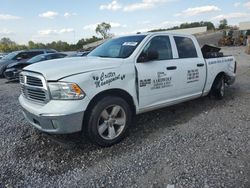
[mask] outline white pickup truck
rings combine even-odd
[[[39,63],[26,67],[20,75],[20,80],[22,93],[18,99],[23,109],[23,113],[29,123],[41,131],[53,134],[67,134],[81,131],[93,142],[101,146],[110,146],[120,141],[127,135],[133,115],[142,113],[172,105],[211,94],[219,99],[223,98],[225,91],[225,84],[231,85],[235,80],[236,70],[236,62],[233,56],[225,56],[216,48],[205,46],[202,50],[194,36],[165,33],[149,33],[120,37],[109,40],[94,50],[86,57],[61,59]]]

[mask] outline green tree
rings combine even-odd
[[[36,48],[36,44],[32,41],[29,41],[28,44],[28,48],[32,49]]]
[[[102,22],[101,24],[98,24],[95,31],[97,32],[95,33],[102,35],[103,38],[105,39],[110,37],[109,30],[110,32],[111,26],[109,23]]]
[[[41,43],[35,43],[34,41],[30,41],[29,40],[28,45],[19,45],[10,39],[8,38],[4,38],[0,39],[0,52],[10,52],[18,50],[31,49],[40,49],[49,48],[54,49],[58,51],[71,51],[82,50],[84,45],[98,41],[103,39],[95,36],[93,36],[90,38],[82,39],[78,41],[76,45],[74,44],[68,44],[67,42],[61,41],[54,41],[50,43],[45,44]]]
[[[11,46],[12,44],[13,46],[16,45],[16,43],[10,39],[8,38],[2,38],[0,41],[0,43]]]
[[[225,19],[221,20],[220,19],[219,25],[219,29],[221,30],[229,28],[228,27],[228,21]]]

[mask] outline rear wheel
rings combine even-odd
[[[87,125],[87,135],[90,140],[94,143],[98,145],[106,147],[110,146],[119,142],[127,135],[129,126],[131,122],[132,116],[131,110],[127,102],[121,98],[117,97],[113,97],[109,96],[102,99],[96,103],[92,110],[88,118]]]
[[[225,94],[225,79],[223,75],[217,78],[216,79],[212,87],[212,93],[215,98],[220,100],[224,98]]]

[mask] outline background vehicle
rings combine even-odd
[[[4,71],[4,76],[9,80],[18,80],[19,78],[19,74],[22,70],[25,67],[29,65],[43,61],[55,59],[63,58],[67,56],[66,54],[60,53],[51,53],[47,54],[44,54],[36,56],[32,58],[25,62],[20,62],[20,61],[13,63],[9,64],[7,67],[5,73]]]
[[[84,51],[82,52],[78,52],[70,55],[67,57],[82,57],[86,56],[91,52],[89,51]]]
[[[225,56],[219,53],[219,49],[207,46],[201,51],[199,44],[194,36],[168,33],[152,33],[150,34],[141,34],[116,38],[108,41],[95,49],[85,58],[77,58],[54,60],[53,64],[47,62],[26,67],[20,75],[20,81],[22,89],[22,93],[19,98],[25,116],[29,123],[41,131],[58,134],[63,134],[81,131],[94,143],[103,146],[110,146],[121,141],[127,135],[133,114],[138,114],[172,105],[211,94],[221,100],[225,93],[225,84],[234,84],[236,72],[236,64],[234,56]]]
[[[1,59],[8,54],[6,53],[0,53],[0,59]]]
[[[38,54],[54,53],[57,51],[50,49],[33,49],[31,50],[26,50],[13,52],[3,57],[0,61],[0,77],[3,77],[4,75],[4,73],[8,65],[14,62],[20,61],[18,62],[24,62],[35,56],[40,55]]]

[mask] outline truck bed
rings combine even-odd
[[[224,56],[224,55],[221,51],[220,53],[221,48],[209,45],[204,45],[201,49],[204,59],[218,58],[223,57],[227,57],[229,56]]]

